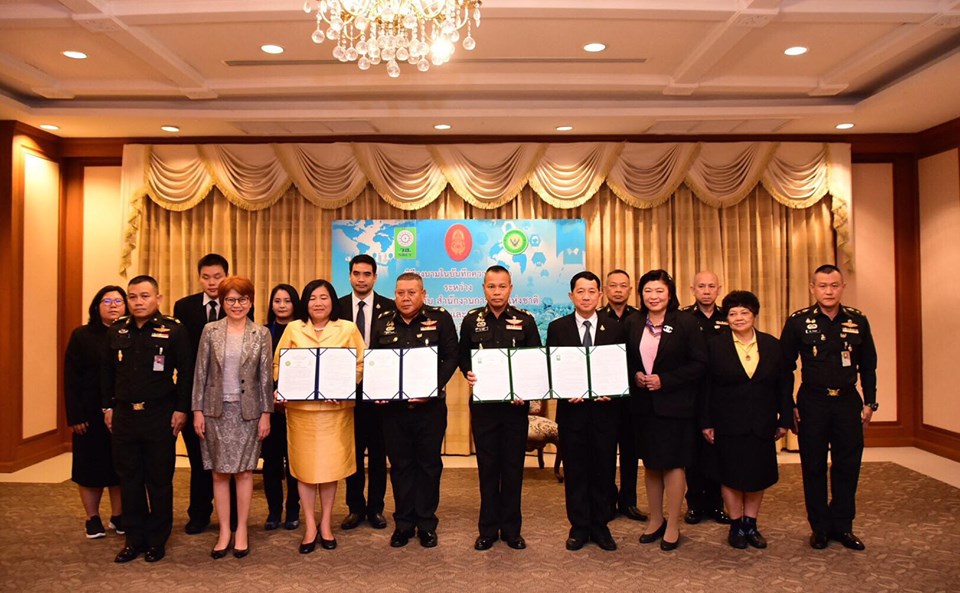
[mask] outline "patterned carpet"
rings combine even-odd
[[[725,544],[726,527],[710,522],[684,527],[680,549],[672,554],[637,542],[643,524],[620,518],[609,525],[621,549],[610,554],[590,544],[578,553],[563,550],[567,530],[562,489],[549,470],[528,469],[525,477],[524,532],[529,548],[516,552],[499,543],[488,552],[475,552],[477,483],[475,470],[456,469],[444,471],[438,548],[422,549],[415,539],[403,550],[387,546],[392,527],[378,532],[366,526],[347,533],[335,528],[339,549],[302,556],[295,551],[303,531],[261,531],[265,508],[257,476],[250,557],[213,561],[208,554],[216,539],[215,531],[188,537],[182,532],[189,470],[178,470],[176,477],[176,523],[165,560],[151,565],[139,560],[120,566],[111,561],[123,542],[116,534],[90,542],[83,537],[83,516],[73,483],[49,485],[0,484],[0,590],[19,591],[418,591],[675,591],[716,593],[726,591],[915,591],[925,593],[960,590],[960,490],[891,463],[870,463],[862,469],[857,532],[868,546],[866,552],[851,552],[834,543],[825,551],[809,549],[798,465],[781,465],[781,481],[767,493],[759,524],[771,546],[766,550],[734,550]],[[338,493],[337,525],[345,512],[342,488]]]

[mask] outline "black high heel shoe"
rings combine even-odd
[[[245,557],[249,554],[250,551],[249,544],[248,547],[244,549],[234,548],[233,553],[234,557],[239,559]]]
[[[680,542],[681,536],[678,530],[677,540],[670,542],[664,538],[661,539],[660,546],[661,550],[666,551],[672,551],[678,548]]]
[[[319,530],[317,534],[312,542],[305,543],[301,543],[298,550],[300,554],[308,554],[314,552],[317,544],[320,539]]]
[[[334,550],[337,546],[337,542],[335,538],[328,540],[321,537],[319,540],[322,548],[326,550]]]
[[[639,542],[642,544],[649,544],[654,542],[662,538],[665,533],[666,529],[666,519],[664,519],[659,528],[655,532],[647,534],[642,534],[639,538]]]
[[[230,550],[229,543],[226,548],[220,549],[215,548],[211,551],[211,555],[212,559],[217,560],[223,558],[228,554]]]

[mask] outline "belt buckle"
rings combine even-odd
[[[826,390],[828,396],[835,397],[840,395],[840,389],[835,389],[827,388]]]
[[[131,404],[132,410],[137,411],[143,411],[145,408],[145,402],[135,402]]]

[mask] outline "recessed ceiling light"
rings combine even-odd
[[[784,50],[784,54],[788,56],[799,56],[807,53],[808,49],[807,47],[799,46],[793,46],[795,47],[790,47]]]
[[[180,131],[180,128],[176,126],[170,125],[164,125],[159,128],[163,131],[171,133],[176,133]]]
[[[593,42],[587,44],[583,46],[584,51],[592,53],[602,52],[606,49],[606,45],[602,43],[597,42]]]
[[[447,130],[451,129],[451,125],[449,124],[436,124],[435,126],[434,124],[434,129],[439,130]]]
[[[73,50],[62,51],[62,55],[68,58],[80,60],[85,59],[88,57],[84,52]]]
[[[835,128],[841,130],[845,130],[850,129],[854,127],[854,123],[840,123],[835,126]]]
[[[41,124],[39,127],[42,129],[50,131],[56,131],[60,129],[60,127],[56,125],[52,124]]]
[[[275,55],[284,53],[284,48],[280,46],[271,44],[262,45],[260,49],[265,53]]]
[[[558,126],[556,127],[556,131],[564,132],[566,131],[570,131],[574,129],[573,126],[567,125],[561,125],[563,126]]]

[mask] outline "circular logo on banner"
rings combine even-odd
[[[414,234],[408,229],[402,229],[396,234],[396,239],[399,244],[404,247],[408,247],[412,245],[414,241]]]
[[[445,238],[445,246],[448,256],[453,260],[459,262],[464,260],[471,253],[472,247],[472,236],[467,227],[462,224],[455,224],[448,229]]]
[[[509,253],[513,255],[517,255],[524,252],[528,246],[528,239],[525,233],[518,229],[512,229],[505,234],[503,240],[504,249]]]

